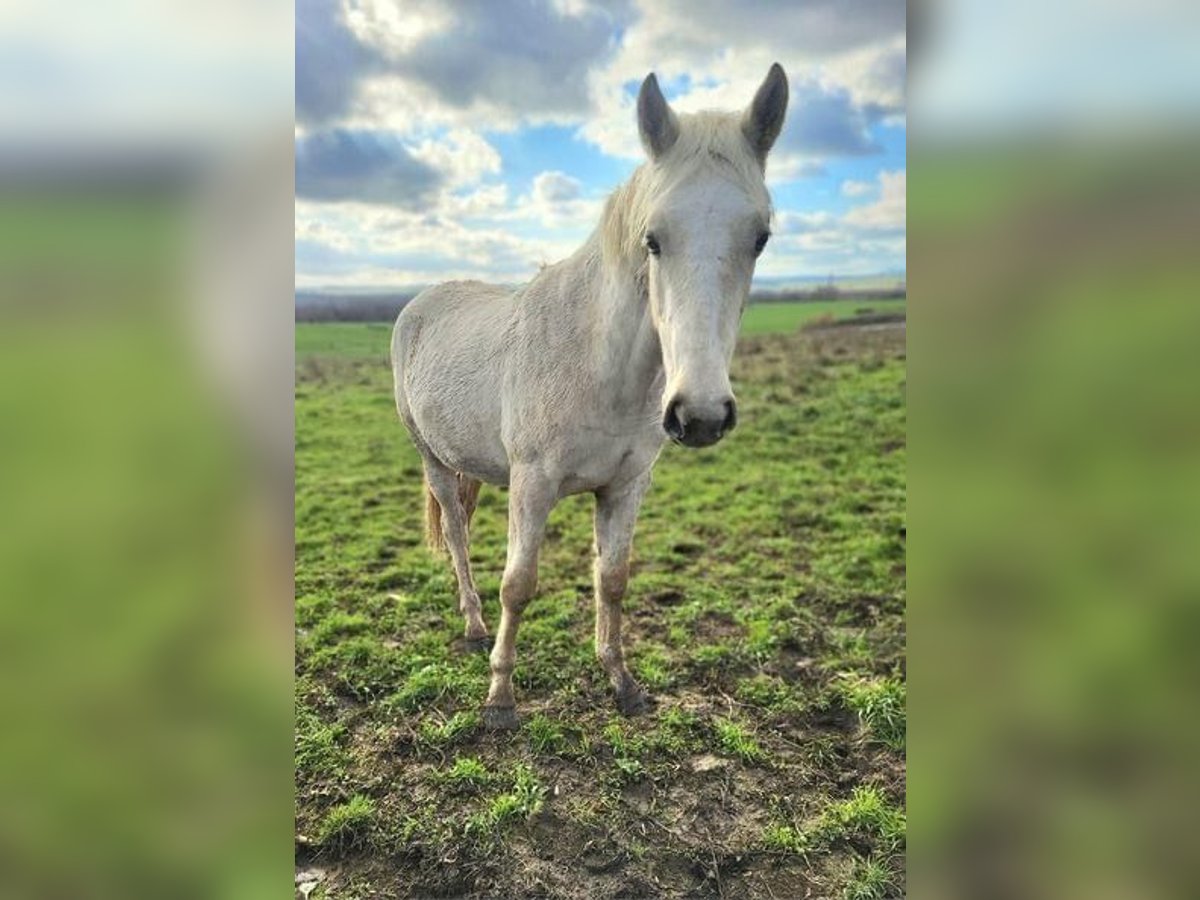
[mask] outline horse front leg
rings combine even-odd
[[[618,708],[623,715],[636,715],[646,710],[649,704],[648,696],[632,677],[625,664],[622,643],[622,605],[629,574],[629,561],[635,523],[641,503],[650,481],[650,473],[646,472],[633,482],[615,491],[608,489],[598,492],[595,516],[595,604],[596,608],[595,641],[596,654],[612,683]]]
[[[491,679],[488,696],[483,711],[484,725],[490,729],[510,729],[518,727],[512,681],[512,675],[515,665],[515,641],[524,609],[535,593],[537,585],[537,560],[547,518],[557,498],[557,487],[533,473],[514,470],[510,478],[507,562],[501,585],[501,617],[490,659]]]

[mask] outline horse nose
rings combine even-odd
[[[735,427],[737,421],[736,404],[732,397],[713,403],[704,404],[690,403],[677,394],[667,406],[663,421],[663,429],[671,439],[685,446],[697,448],[714,444]]]

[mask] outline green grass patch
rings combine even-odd
[[[890,805],[880,790],[873,787],[859,787],[854,790],[850,798],[832,803],[827,807],[811,834],[814,840],[828,841],[843,840],[856,836],[882,841],[883,846],[890,848],[897,846],[905,840],[906,818],[902,811]]]
[[[891,870],[884,862],[872,857],[857,862],[842,894],[844,900],[882,900],[893,895],[894,878]]]
[[[744,336],[792,332],[805,323],[821,318],[846,319],[865,312],[876,313],[904,313],[907,302],[903,299],[841,299],[833,300],[802,302],[768,301],[749,304],[742,321],[741,332]]]
[[[491,782],[491,775],[485,765],[476,758],[472,757],[461,757],[455,760],[454,765],[439,776],[440,780],[446,784],[461,788],[468,787],[479,788]]]
[[[759,674],[741,679],[737,682],[736,691],[737,698],[744,703],[766,710],[785,711],[797,709],[800,705],[792,688],[778,676]]]
[[[719,747],[725,753],[750,764],[764,762],[767,756],[750,731],[742,724],[726,718],[719,718],[714,721],[714,729]]]
[[[525,724],[524,729],[528,737],[531,749],[534,753],[555,755],[562,752],[567,747],[567,736],[563,728],[557,723],[542,714],[538,714],[531,717]]]
[[[376,811],[375,803],[371,798],[357,793],[347,802],[332,807],[322,819],[317,839],[322,846],[331,850],[342,853],[364,847],[368,842]]]
[[[775,823],[766,827],[763,832],[762,843],[767,849],[778,852],[802,854],[810,847],[805,832],[790,825]]]
[[[746,336],[795,332],[803,324],[820,318],[847,319],[863,313],[903,313],[906,309],[906,299],[840,299],[807,302],[769,301],[750,303],[743,318],[740,332]],[[317,356],[333,356],[347,358],[388,360],[393,323],[325,322],[296,322],[296,359]]]
[[[906,743],[906,689],[904,683],[895,677],[881,678],[870,678],[858,676],[844,676],[836,689],[847,707],[857,713],[865,729],[877,740],[896,750],[903,750]]]
[[[486,800],[482,809],[470,816],[466,822],[464,830],[466,834],[478,838],[490,838],[495,836],[496,832],[517,821],[525,820],[541,811],[546,791],[531,768],[520,764],[513,771],[511,789]]]
[[[297,710],[294,749],[297,771],[316,778],[337,778],[343,774],[348,764],[348,758],[341,744],[346,731],[343,725],[325,722],[310,709],[302,705]]]
[[[481,728],[481,717],[479,711],[471,710],[458,712],[446,719],[427,719],[420,724],[418,735],[422,745],[432,748],[443,748],[463,741]]]

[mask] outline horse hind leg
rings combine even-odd
[[[487,650],[491,642],[487,627],[482,618],[481,602],[471,571],[469,556],[469,522],[474,509],[480,486],[478,481],[457,474],[437,460],[425,458],[426,482],[430,496],[427,508],[427,525],[431,531],[430,538],[431,545],[436,544],[436,538],[441,537],[452,558],[459,588],[460,608],[465,620],[464,639],[468,649]]]

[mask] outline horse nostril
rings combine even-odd
[[[677,397],[669,403],[663,419],[663,427],[665,432],[674,440],[679,441],[683,439],[685,431],[683,425],[678,416],[678,410],[680,406],[680,402]]]
[[[737,418],[736,405],[734,400],[731,399],[726,401],[725,406],[726,410],[726,414],[724,422],[722,426],[722,433],[726,433],[734,429],[737,423]]]

